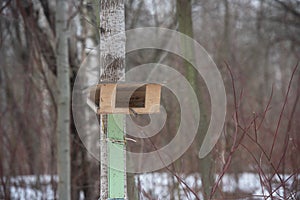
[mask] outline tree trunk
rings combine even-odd
[[[125,70],[125,19],[124,4],[124,0],[101,0],[100,3],[100,71],[101,76],[99,80],[104,81],[115,82],[124,76]],[[106,115],[101,115],[100,118],[101,127],[100,140],[101,144],[100,149],[100,179],[101,183],[100,194],[100,198],[104,200],[108,199],[109,195],[108,186],[108,154],[107,150],[108,146],[107,144],[108,116]],[[116,35],[118,37],[111,37]]]
[[[200,89],[198,85],[197,76],[197,72],[189,62],[185,60],[184,65],[186,73],[187,78],[194,90],[197,95],[200,111],[201,109],[201,118],[200,125],[198,131],[197,137],[200,145],[203,142],[208,125],[207,115],[201,98]],[[178,21],[178,28],[180,32],[192,38],[193,38],[193,32],[192,11],[191,0],[177,0],[176,9]],[[212,165],[213,167],[213,162],[211,158],[211,154],[209,154],[200,161],[200,165],[201,177],[203,189],[203,195],[205,199],[208,199],[210,194],[211,188],[213,184],[213,175],[211,171]],[[181,42],[181,46],[184,56],[189,59],[194,60],[195,58],[195,54],[193,44],[183,38],[182,38]]]
[[[58,185],[58,191],[59,199],[70,200],[70,137],[69,139],[70,133],[70,84],[68,52],[67,18],[68,6],[68,2],[64,0],[56,0],[56,29],[57,47],[56,51],[57,73],[57,79],[59,92],[58,97],[58,104],[57,127],[57,144],[58,162],[57,162],[59,182]]]

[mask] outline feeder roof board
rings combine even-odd
[[[156,113],[160,112],[161,86],[162,85],[150,83],[149,84],[141,83],[102,83],[95,86],[92,86],[89,91],[89,95],[87,101],[88,105],[98,114],[147,114]]]

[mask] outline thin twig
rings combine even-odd
[[[293,70],[291,78],[288,85],[288,89],[286,94],[285,97],[284,103],[282,108],[280,114],[277,125],[275,135],[274,134],[271,150],[269,156],[271,159],[273,151],[279,130],[279,128],[281,124],[283,114],[288,100],[288,98],[290,91],[292,82],[299,63],[297,63]]]
[[[258,142],[257,132],[256,119],[256,114],[257,113],[253,112],[253,118],[254,126],[253,124],[255,136],[255,142]]]
[[[266,117],[266,114],[270,107],[271,101],[273,97],[274,87],[274,85],[272,85],[271,92],[267,105],[265,108],[264,113],[263,111],[262,121],[261,119],[259,126],[258,124],[257,130],[259,130],[264,121]]]

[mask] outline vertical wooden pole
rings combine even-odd
[[[124,126],[124,114],[109,114],[108,117],[108,160],[109,164],[108,175],[108,191],[109,191],[108,195],[109,199],[124,199],[125,195],[124,184],[125,186],[125,174],[124,170],[119,170],[114,168],[117,166],[124,169],[125,165],[124,152],[125,145],[123,128]]]

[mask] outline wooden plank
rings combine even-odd
[[[160,106],[161,90],[161,86],[157,84],[150,84],[145,87],[147,87],[146,92],[147,90],[146,95],[145,110],[146,110],[150,113],[160,112]]]
[[[100,111],[102,111],[104,113],[113,113],[115,101],[116,93],[116,84],[105,84],[101,87],[100,94]]]
[[[109,192],[108,197],[111,198],[121,198],[121,199],[125,197],[124,187],[125,181],[125,174],[124,170],[117,170],[116,167],[120,168],[121,166],[125,166],[124,153],[125,146],[124,137],[124,115],[120,114],[109,114],[108,117],[108,160],[109,166],[108,170],[109,186],[108,184]]]
[[[129,108],[133,109],[137,114],[147,114],[156,113],[160,112],[161,85],[157,84],[127,83],[103,83],[93,87],[91,87],[88,103],[93,110],[97,107],[97,114],[110,114],[114,113],[125,114],[131,114],[132,112]],[[94,100],[95,106],[91,105]]]

